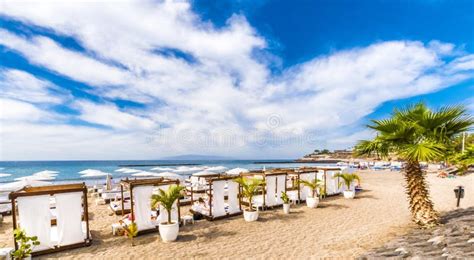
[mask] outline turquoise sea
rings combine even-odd
[[[96,161],[8,161],[0,162],[0,183],[12,182],[17,178],[32,176],[39,172],[49,171],[45,174],[47,177],[46,181],[57,182],[84,182],[91,184],[102,182],[105,178],[104,174],[111,174],[115,181],[127,177],[133,177],[133,174],[144,172],[171,172],[183,175],[187,175],[208,169],[212,171],[220,172],[236,168],[255,169],[285,167],[296,167],[312,165],[315,164],[293,163],[284,163],[291,161],[291,160],[187,160],[138,160]],[[79,173],[85,171],[90,174]]]

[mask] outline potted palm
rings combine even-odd
[[[287,194],[287,193],[282,191],[281,200],[282,198],[283,204],[283,210],[285,214],[289,214],[290,212],[290,200]]]
[[[319,202],[319,198],[317,192],[317,191],[320,186],[320,180],[316,178],[310,181],[306,180],[300,180],[299,183],[311,189],[311,195],[309,196],[307,196],[306,201],[307,207],[311,208],[315,208],[318,206]]]
[[[34,247],[40,245],[40,242],[36,236],[29,237],[24,230],[18,228],[14,230],[14,236],[15,240],[19,245],[17,249],[11,253],[13,259],[31,259],[31,255],[33,251]]]
[[[249,222],[256,221],[258,218],[258,210],[254,210],[252,204],[253,197],[254,195],[257,191],[259,186],[263,185],[264,181],[262,179],[252,178],[248,178],[240,177],[234,180],[238,183],[239,183],[242,188],[242,192],[241,195],[247,198],[248,202],[248,209],[244,210],[244,217],[245,221]]]
[[[353,174],[347,173],[339,173],[334,175],[334,177],[337,177],[342,178],[343,182],[346,187],[346,190],[343,191],[343,194],[346,199],[353,199],[355,196],[355,190],[351,189],[351,185],[356,179],[360,184],[360,178],[357,174],[351,173]],[[339,183],[339,187],[340,187],[342,183]]]
[[[166,192],[161,189],[159,190],[159,194],[152,196],[152,208],[157,206],[155,204],[160,203],[167,212],[168,216],[167,222],[159,223],[159,232],[161,237],[164,242],[171,242],[176,240],[178,235],[179,229],[179,223],[171,221],[171,212],[173,208],[175,202],[181,197],[181,193],[184,189],[184,187],[179,185],[171,185]]]
[[[384,158],[395,155],[406,162],[403,172],[406,182],[406,191],[413,221],[423,227],[431,227],[439,224],[439,214],[435,209],[429,194],[428,185],[419,161],[440,161],[450,152],[452,143],[466,131],[470,129],[474,123],[474,119],[463,106],[442,107],[437,110],[432,110],[422,103],[401,109],[396,109],[390,118],[375,120],[368,126],[378,134],[373,139],[360,141],[355,148],[357,155],[374,155]]]

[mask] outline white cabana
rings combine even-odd
[[[37,236],[41,244],[33,248],[33,256],[90,245],[91,243],[89,231],[87,203],[87,186],[83,184],[70,184],[35,187],[27,187],[21,190],[9,194],[12,202],[13,229],[20,228],[25,231],[28,236]],[[51,208],[51,201],[55,200],[54,209]]]

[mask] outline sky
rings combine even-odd
[[[474,107],[474,2],[461,0],[388,1],[310,0],[287,1],[235,0],[158,1],[154,0],[127,1],[57,0],[29,1],[0,0],[0,160],[68,160],[157,159],[169,156],[187,154],[217,155],[242,159],[298,158],[316,149],[343,149],[352,147],[358,140],[370,138],[375,134],[365,128],[369,120],[387,117],[394,108],[423,101],[434,109],[444,106],[463,104],[472,114]]]

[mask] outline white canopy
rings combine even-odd
[[[5,184],[1,185],[0,186],[0,192],[8,192],[17,191],[25,187],[30,186],[32,187],[43,186],[51,185],[53,183],[38,180],[26,179],[18,181]]]
[[[226,174],[231,175],[237,175],[241,173],[245,173],[249,172],[249,170],[244,168],[233,168],[235,169],[228,170],[226,173]]]

